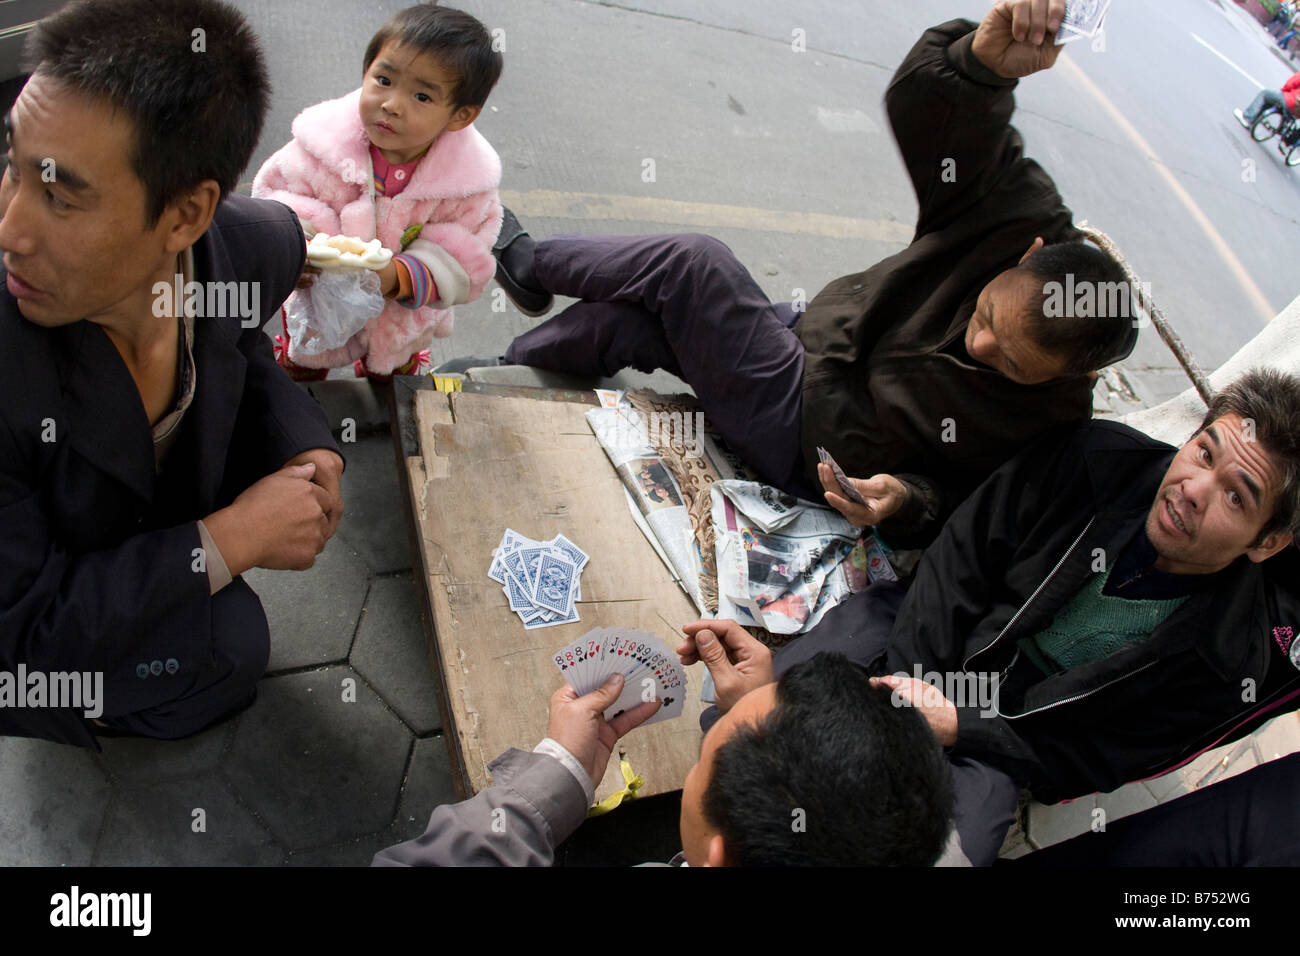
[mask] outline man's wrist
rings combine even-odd
[[[237,577],[246,571],[258,566],[259,556],[254,545],[241,530],[242,523],[235,503],[201,519],[203,524],[225,563],[226,569],[231,577]]]
[[[217,543],[203,520],[198,520],[197,525],[200,537],[201,546],[204,552],[204,565],[209,579],[210,593],[214,595],[232,582],[233,576]]]
[[[1020,78],[1004,76],[986,61],[976,45],[977,29],[953,41],[946,50],[946,58],[953,67],[968,79],[987,86],[1015,86]]]
[[[563,745],[549,736],[544,739],[534,748],[534,752],[552,757],[560,762],[571,774],[583,789],[588,805],[594,802],[595,786],[579,760]]]

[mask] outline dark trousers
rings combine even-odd
[[[875,677],[884,675],[883,660],[897,614],[907,590],[897,582],[882,582],[854,595],[829,611],[818,626],[780,649],[772,661],[776,677],[821,652],[840,653]],[[983,762],[960,756],[948,757],[955,802],[955,824],[964,853],[974,866],[992,866],[1016,814],[1020,787],[1009,775]],[[718,718],[717,708],[709,707],[701,716],[701,725],[706,731]]]
[[[799,316],[790,303],[774,306],[724,243],[704,235],[562,237],[538,243],[534,274],[547,291],[583,300],[515,339],[506,352],[507,361],[546,369],[595,376],[611,376],[627,366],[647,372],[662,368],[684,379],[693,388],[707,417],[732,449],[766,482],[798,496],[821,498],[804,475],[800,441],[801,397],[804,351],[793,329]]]
[[[100,719],[110,728],[148,737],[171,739],[189,736],[247,707],[256,697],[256,684],[266,669],[270,648],[269,631],[263,607],[255,592],[239,577],[212,597],[211,649],[195,653],[203,659],[198,669],[184,668],[173,675],[166,673],[139,678],[139,686],[132,687],[132,712],[115,712],[112,692],[106,694],[105,711]]]
[[[1104,831],[1087,833],[1017,860],[1018,865],[1063,867],[1136,866],[1200,866],[1227,867],[1300,865],[1300,815],[1296,811],[1296,795],[1300,790],[1300,752],[1275,760],[1204,789],[1109,824]]]

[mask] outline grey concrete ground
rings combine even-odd
[[[842,4],[819,0],[650,0],[627,2],[464,0],[463,6],[503,33],[508,68],[479,126],[503,156],[505,198],[536,234],[699,230],[726,240],[774,299],[792,299],[903,247],[916,203],[888,133],[880,99],[893,69],[923,28],[956,15],[981,16],[982,0],[919,0]],[[384,400],[344,370],[317,390],[335,426],[352,417],[360,427],[343,481],[348,510],[336,538],[311,571],[252,573],[272,627],[272,662],[255,705],[236,719],[184,742],[105,740],[102,755],[26,739],[0,739],[0,864],[362,864],[381,846],[420,832],[431,808],[452,796],[418,609]],[[1057,69],[1022,84],[1017,124],[1078,215],[1112,234],[1207,369],[1229,356],[1297,292],[1291,253],[1300,237],[1300,185],[1270,144],[1255,144],[1230,115],[1262,83],[1277,87],[1289,73],[1259,29],[1226,0],[1113,4],[1104,52],[1077,43]],[[249,173],[287,139],[290,121],[305,106],[356,87],[365,40],[401,0],[358,4],[331,0],[236,0],[264,39],[276,88],[272,114]],[[1289,714],[1245,746],[1205,757],[1184,772],[1109,796],[1030,814],[1029,835],[1014,835],[1008,853],[1046,844],[1088,827],[1097,804],[1118,816],[1298,747],[1295,716]],[[434,362],[462,354],[495,355],[533,322],[511,308],[494,312],[492,293],[458,312],[456,333],[433,347]],[[1162,345],[1147,334],[1121,371],[1143,402],[1159,401],[1187,385]]]

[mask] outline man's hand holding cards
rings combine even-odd
[[[645,632],[619,629],[598,628],[552,655],[556,666],[577,694],[584,695],[602,686],[612,674],[620,674],[624,682],[619,697],[605,710],[605,718],[611,721],[649,701],[660,701],[663,705],[646,723],[653,723],[679,716],[683,710],[685,687],[685,674],[674,653],[656,637]]]
[[[818,446],[819,457],[818,474],[823,486],[827,503],[857,527],[875,526],[898,511],[907,500],[908,488],[898,479],[888,474],[879,474],[867,479],[854,479],[847,476],[829,453]]]

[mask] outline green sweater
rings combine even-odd
[[[1048,627],[1033,637],[1020,639],[1018,646],[1031,662],[1046,674],[1059,673],[1106,657],[1132,643],[1145,639],[1186,600],[1186,596],[1163,600],[1132,599],[1102,594],[1110,571],[1095,575],[1056,616]]]

